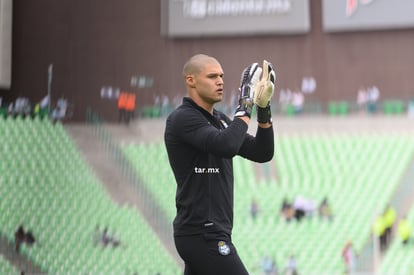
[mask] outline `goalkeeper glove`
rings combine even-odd
[[[252,110],[253,102],[254,90],[256,84],[259,79],[262,69],[258,65],[258,63],[253,63],[245,68],[242,73],[240,87],[239,92],[240,92],[238,105],[236,109],[235,116],[236,117],[248,116],[250,118]]]
[[[261,80],[257,83],[255,87],[254,98],[254,103],[257,107],[257,119],[259,123],[272,123],[271,114],[270,101],[274,93],[274,88],[276,77],[275,70],[274,72],[273,65],[269,62],[264,59],[263,66],[263,72]]]

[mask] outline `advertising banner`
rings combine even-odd
[[[161,7],[161,34],[171,37],[217,36],[230,36],[270,34],[290,34],[305,33],[310,30],[310,23],[309,0],[163,0]]]
[[[371,30],[391,29],[410,28],[414,28],[414,1],[406,0],[323,0],[323,28],[325,32]]]

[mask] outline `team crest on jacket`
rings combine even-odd
[[[223,241],[219,241],[218,244],[218,250],[220,254],[225,256],[230,254],[230,248],[227,244],[227,243]]]

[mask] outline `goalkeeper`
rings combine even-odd
[[[183,98],[182,105],[172,112],[167,119],[164,137],[170,164],[177,183],[176,196],[176,205],[177,213],[173,223],[175,247],[185,264],[184,275],[248,274],[236,251],[231,239],[233,223],[233,172],[232,159],[236,154],[252,161],[263,163],[271,160],[274,153],[274,138],[270,108],[270,100],[274,91],[275,73],[271,64],[265,61],[263,70],[256,62],[244,69],[241,80],[239,101],[233,120],[215,109],[214,105],[222,100],[224,91],[223,70],[220,64],[215,58],[200,54],[190,58],[184,66],[183,74],[188,96]],[[257,108],[258,128],[255,137],[247,133],[253,106]]]

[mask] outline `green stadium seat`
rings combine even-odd
[[[333,116],[338,115],[339,111],[338,108],[338,104],[335,102],[328,102],[328,114]]]
[[[0,229],[11,242],[14,238],[14,232],[18,225],[22,224],[33,231],[40,245],[29,248],[23,246],[22,252],[46,272],[51,274],[60,273],[66,274],[93,273],[106,274],[114,272],[121,274],[126,272],[127,268],[140,272],[148,269],[148,262],[132,261],[140,255],[148,255],[156,260],[156,255],[163,261],[163,265],[157,261],[152,263],[166,269],[158,271],[165,273],[167,269],[177,273],[180,269],[166,250],[162,247],[157,237],[136,209],[131,207],[120,207],[114,204],[91,170],[83,160],[61,123],[53,124],[48,120],[30,119],[26,118],[6,119],[0,118],[0,131],[6,133],[2,136],[1,163],[1,176],[2,194],[6,194],[0,202]],[[122,237],[122,241],[128,242],[128,249],[124,252],[120,249],[101,249],[93,247],[91,243],[91,234],[97,224],[110,226]],[[146,236],[136,240],[136,235]]]
[[[385,100],[383,103],[383,112],[388,115],[401,115],[405,110],[404,102],[400,100]]]
[[[295,110],[293,106],[294,105],[288,104],[286,107],[285,112],[287,116],[291,117],[295,115]]]

